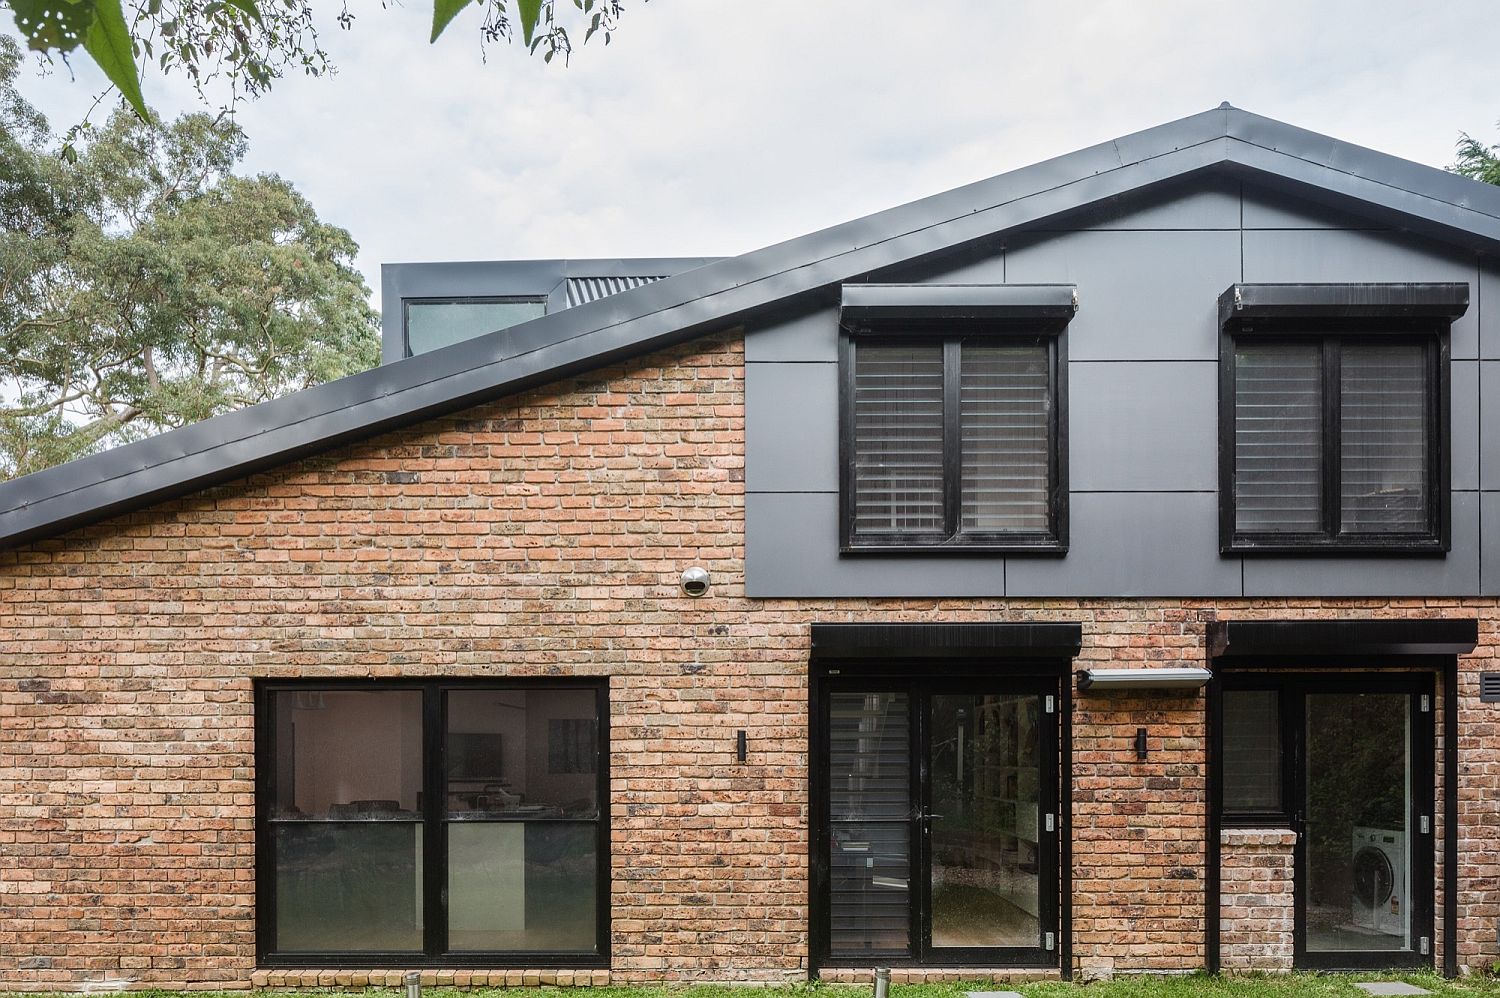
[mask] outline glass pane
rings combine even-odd
[[[910,787],[909,704],[907,694],[840,692],[830,696],[830,805],[831,949],[838,954],[906,953],[910,944]]]
[[[494,689],[447,692],[446,774],[448,815],[469,820],[489,816],[593,819],[597,814],[599,726],[596,691],[575,689],[543,689],[511,690]]]
[[[943,351],[940,343],[901,346],[861,343],[856,347],[853,422],[854,534],[863,537],[908,533],[941,533],[944,528],[943,495]]]
[[[408,303],[407,308],[407,337],[411,355],[417,355],[515,325],[545,315],[545,301],[512,301],[506,302],[456,301],[439,303]]]
[[[1407,817],[1411,810],[1409,700],[1406,694],[1309,694],[1306,711],[1307,767],[1307,880],[1306,903],[1307,947],[1309,951],[1411,951],[1411,854]]]
[[[1236,345],[1235,398],[1235,502],[1237,530],[1245,532],[1320,532],[1322,528],[1322,406],[1320,346],[1313,344],[1240,343]]]
[[[422,694],[416,690],[347,691],[333,690],[272,692],[276,755],[276,795],[273,818],[372,820],[418,817],[422,772]]]
[[[1230,812],[1274,812],[1283,809],[1278,693],[1274,691],[1226,691],[1223,696],[1223,810]]]
[[[1050,528],[1048,495],[1050,491],[1050,386],[1048,348],[1044,346],[999,346],[964,343],[961,352],[962,530],[973,532],[1047,532]]]
[[[449,822],[449,947],[456,951],[524,951],[595,952],[596,946],[597,883],[596,826],[591,822],[466,822]]]
[[[283,952],[421,951],[422,945],[421,854],[422,826],[414,822],[323,822],[277,824],[273,830],[276,865],[276,950]]]
[[[935,695],[931,702],[931,939],[934,947],[1037,947],[1041,946],[1039,862],[1039,835],[1041,732],[1039,696],[1033,695]]]
[[[1414,344],[1345,345],[1341,361],[1341,426],[1342,530],[1355,533],[1387,532],[1396,533],[1426,532],[1428,523],[1427,426],[1427,383],[1424,347]]]

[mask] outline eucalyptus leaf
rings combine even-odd
[[[532,45],[536,27],[539,21],[542,7],[542,0],[516,0],[516,8],[523,31],[523,41],[528,47]]]
[[[85,49],[141,119],[149,120],[149,111],[145,103],[132,50],[132,39],[125,21],[119,0],[94,0],[94,19],[81,41]]]
[[[430,42],[435,42],[460,11],[471,4],[472,0],[434,0],[434,10]]]

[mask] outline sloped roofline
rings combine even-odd
[[[1377,221],[1487,254],[1500,254],[1500,189],[1221,104],[1216,108],[749,253],[701,266],[665,280],[538,318],[502,331],[381,367],[0,484],[0,546],[15,545],[431,417],[471,406],[789,307],[792,299],[817,294],[898,264],[920,260],[1113,197],[1211,169],[1230,172],[1265,186],[1358,212]]]

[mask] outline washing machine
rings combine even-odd
[[[1388,935],[1405,936],[1408,887],[1406,857],[1406,837],[1403,831],[1355,826],[1353,831],[1352,850],[1352,922],[1357,927]]]

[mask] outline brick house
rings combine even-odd
[[[913,978],[1425,966],[1453,974],[1500,959],[1500,780],[1495,604],[1500,592],[1500,434],[1481,421],[1500,397],[1500,190],[1224,107],[733,259],[397,265],[385,269],[386,363],[369,372],[0,485],[0,988],[72,990],[92,981],[177,986],[394,983],[405,968],[461,984],[860,977],[884,963]]]

